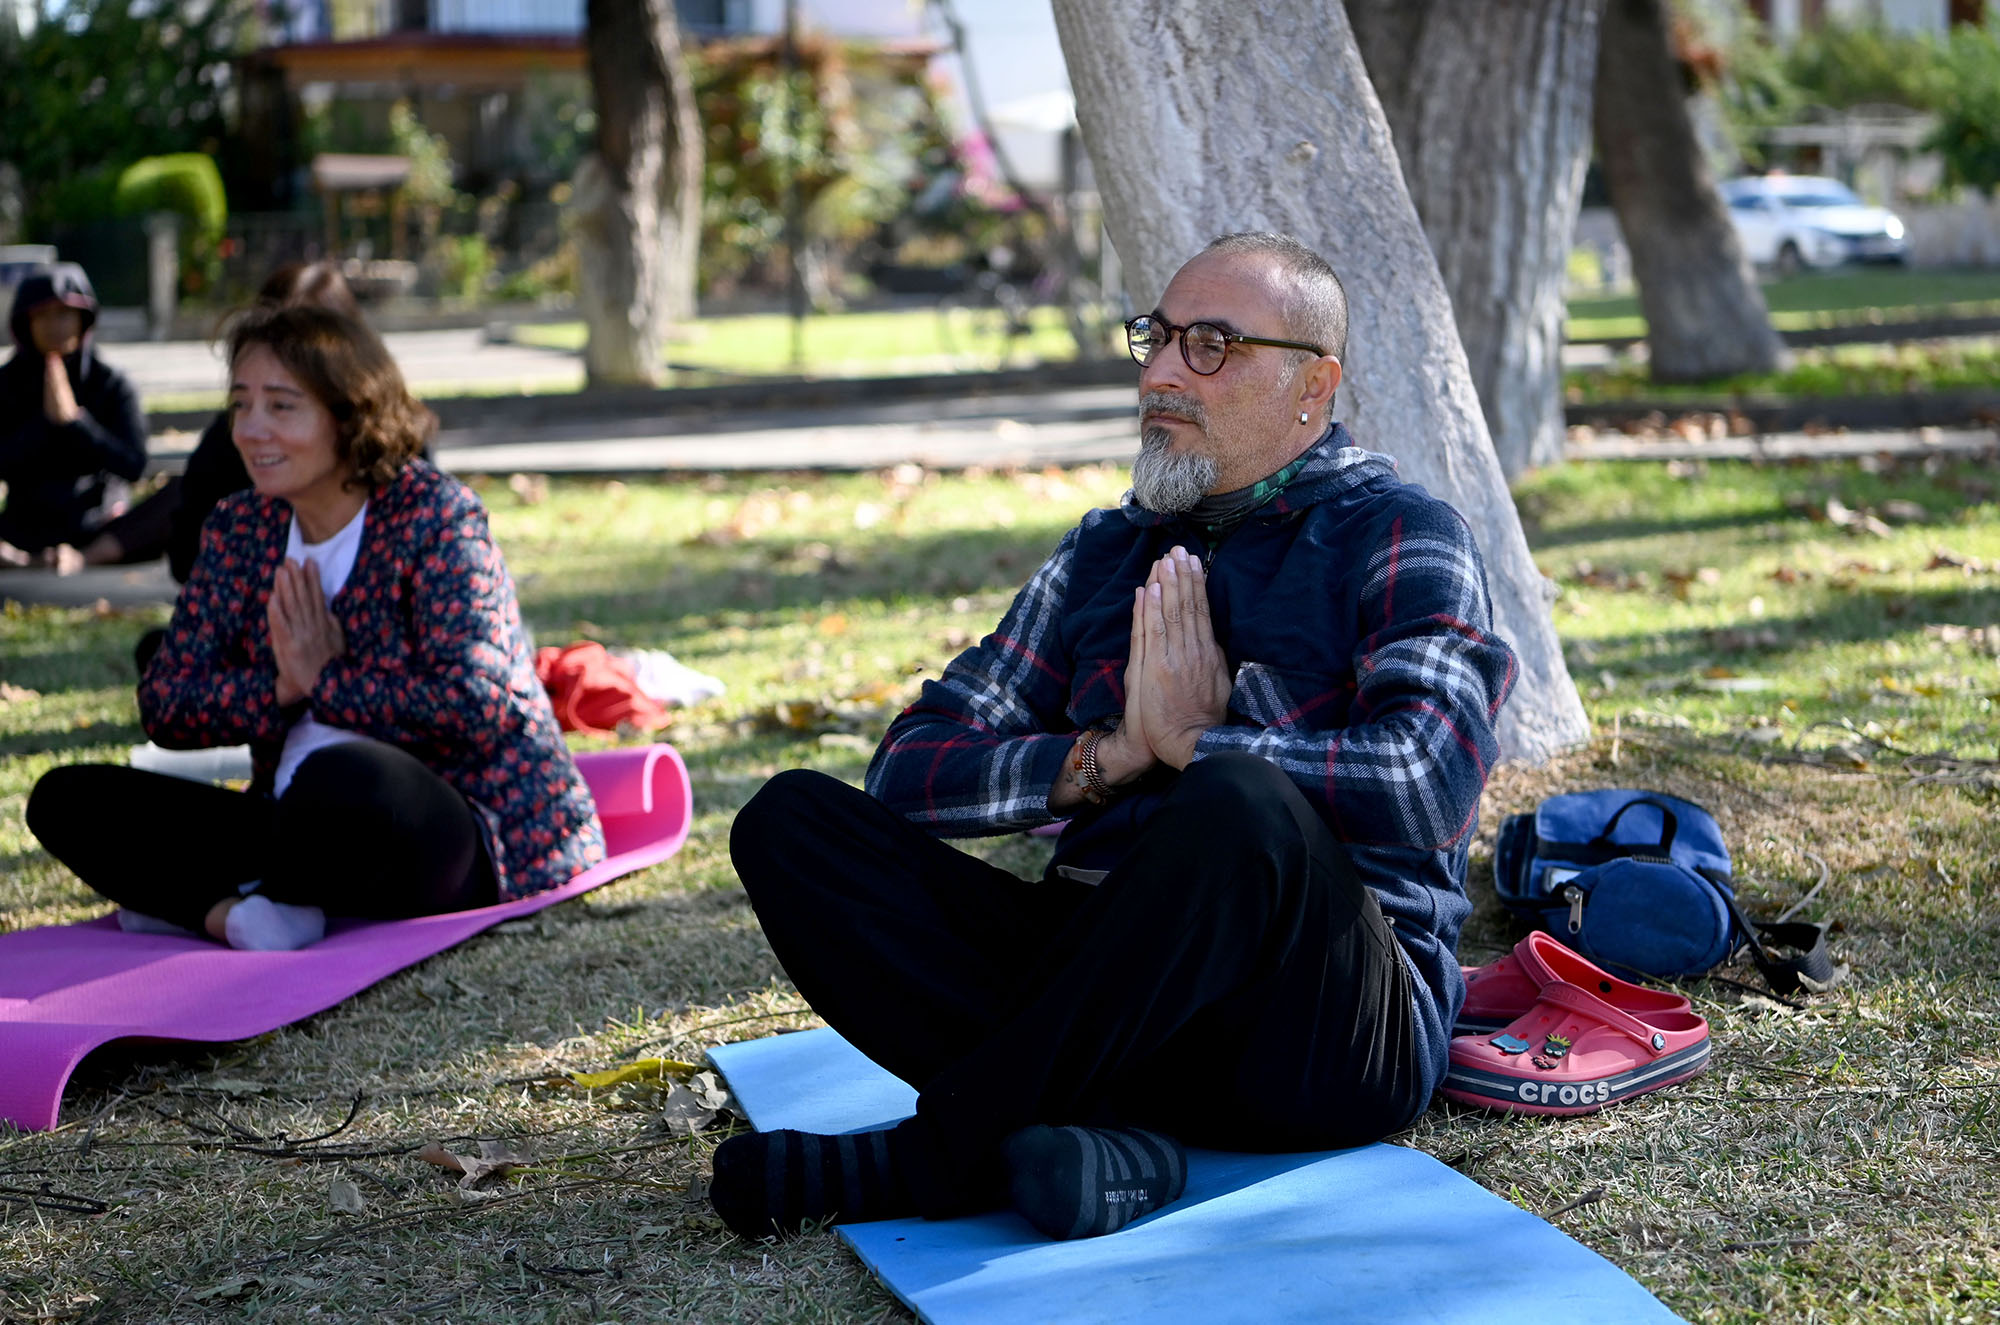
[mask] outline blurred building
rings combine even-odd
[[[271,197],[242,200],[254,209],[293,206],[309,186],[304,117],[338,112],[341,127],[351,136],[386,137],[390,107],[406,101],[427,130],[446,138],[461,188],[480,193],[502,178],[537,177],[552,164],[535,122],[555,103],[585,99],[584,0],[297,0],[273,13],[261,46],[242,63],[244,123],[263,126],[250,148],[261,157],[246,174],[270,182]],[[922,65],[938,50],[905,0],[800,0],[800,29],[856,42]],[[784,29],[786,0],[676,0],[685,31],[697,44],[776,45]]]
[[[1823,25],[1876,26],[1907,33],[1937,33],[1959,24],[1983,23],[1987,8],[1985,0],[1748,0],[1747,9],[1764,23],[1779,41],[1787,41],[1804,30]]]

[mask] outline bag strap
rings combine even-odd
[[[1826,947],[1826,924],[1811,922],[1753,922],[1744,915],[1731,893],[1717,887],[1740,935],[1740,945],[1749,947],[1752,959],[1772,991],[1781,996],[1801,992],[1825,992],[1846,977],[1847,969],[1835,966]],[[1703,876],[1714,888],[1715,882]]]
[[[1677,830],[1677,817],[1668,805],[1650,798],[1640,797],[1629,801],[1615,812],[1595,839],[1585,845],[1593,847],[1620,845],[1612,842],[1611,835],[1622,816],[1633,807],[1643,805],[1658,809],[1662,817],[1662,832],[1658,848],[1662,855],[1669,855]]]

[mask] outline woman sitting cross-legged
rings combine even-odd
[[[233,437],[255,487],[226,499],[207,522],[193,569],[138,693],[143,726],[155,743],[175,749],[250,743],[256,772],[247,793],[110,764],[57,767],[38,781],[27,806],[28,825],[44,846],[95,890],[120,904],[126,928],[199,930],[239,948],[284,949],[315,942],[327,916],[401,918],[474,908],[558,886],[603,856],[602,828],[534,669],[511,581],[475,495],[418,457],[436,421],[409,393],[385,346],[359,322],[323,308],[296,306],[251,311],[228,336]]]

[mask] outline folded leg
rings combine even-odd
[[[95,891],[127,908],[200,933],[209,909],[263,874],[273,838],[274,808],[269,798],[120,765],[70,765],[52,769],[38,781],[27,803],[27,824],[44,847]]]
[[[860,790],[815,771],[795,770],[776,775],[738,814],[731,833],[731,856],[768,940],[794,985],[820,1015],[873,1060],[919,1088],[1002,1022],[1024,995],[1023,979],[1039,949],[1090,891],[1078,884],[1027,882],[932,838]]]

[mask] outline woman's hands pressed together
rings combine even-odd
[[[267,608],[271,644],[278,668],[276,695],[280,705],[292,705],[309,697],[325,664],[345,654],[344,632],[325,601],[317,565],[309,561],[302,564],[287,560],[277,570]]]

